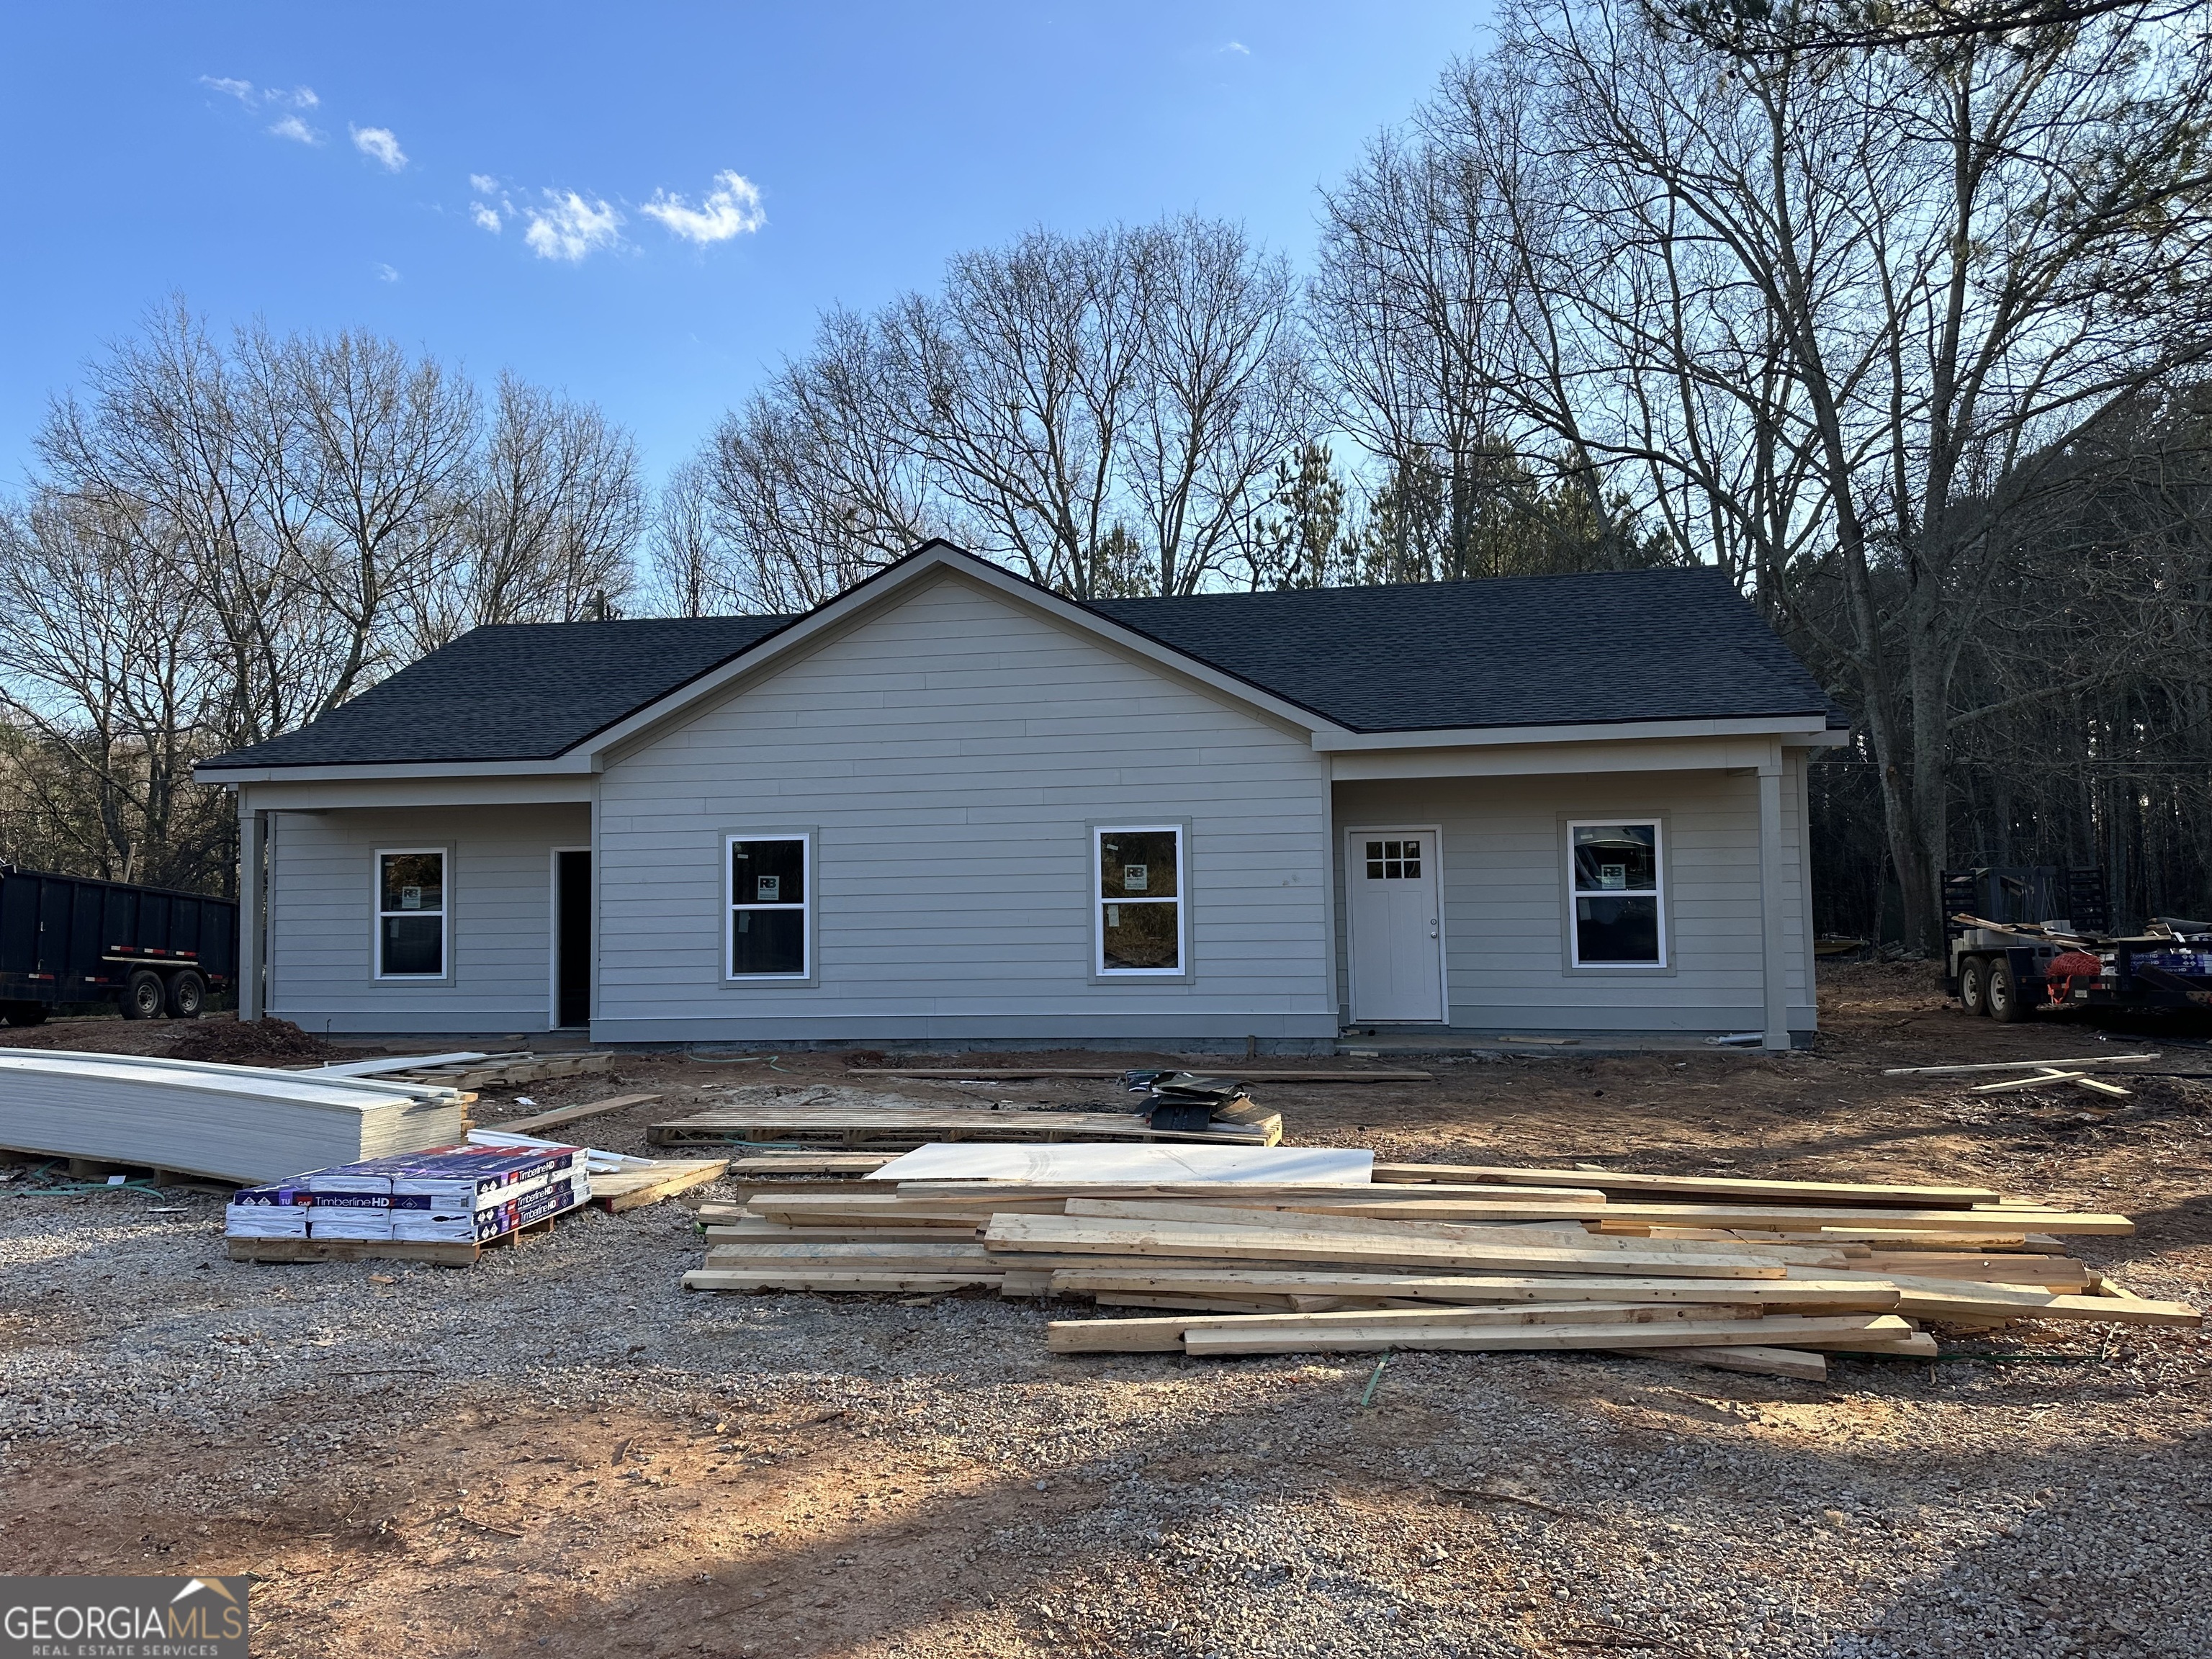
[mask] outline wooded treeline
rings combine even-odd
[[[1486,53],[1449,69],[1430,100],[1325,193],[1310,279],[1228,224],[1193,218],[1020,241],[955,258],[937,290],[823,317],[812,349],[776,368],[647,504],[628,439],[600,415],[505,380],[483,396],[435,364],[364,337],[211,340],[180,309],[105,359],[46,424],[33,492],[6,522],[0,672],[12,719],[0,789],[0,848],[28,860],[191,883],[217,879],[227,833],[219,805],[181,781],[190,757],[293,726],[477,621],[804,609],[940,534],[1074,596],[1488,577],[1701,560],[1721,563],[1813,665],[1855,724],[1814,784],[1820,926],[1925,945],[1947,863],[2097,863],[2110,868],[2121,917],[2211,912],[2212,301],[2205,9],[2093,3],[1770,8],[1755,0],[1516,0]]]

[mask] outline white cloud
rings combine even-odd
[[[482,195],[493,195],[500,190],[498,180],[493,176],[472,173],[469,177],[469,182],[472,190]]]
[[[549,207],[527,210],[529,226],[524,239],[533,252],[545,258],[579,263],[594,251],[619,245],[622,215],[603,199],[587,201],[575,191],[544,191]]]
[[[287,115],[267,129],[270,135],[313,146],[323,143],[323,135],[295,115]]]
[[[479,201],[471,204],[471,215],[473,222],[481,228],[495,234],[499,234],[503,227],[500,211]]]
[[[311,88],[300,86],[289,94],[271,92],[267,95],[271,102],[290,102],[294,106],[303,109],[311,109],[319,106],[319,98]]]
[[[251,106],[255,98],[255,89],[252,82],[241,79],[204,76],[198,78],[201,85],[234,98]]]
[[[1222,52],[1249,57],[1252,55],[1249,48],[1241,42],[1232,40],[1219,49]]]
[[[374,273],[381,282],[394,284],[401,280],[401,273],[395,268],[388,264],[380,262],[373,267]]]
[[[407,164],[407,158],[392,130],[377,127],[349,128],[356,148],[392,172],[401,171]]]
[[[766,222],[758,188],[735,171],[724,171],[714,176],[714,188],[697,209],[689,206],[684,198],[662,191],[639,210],[663,224],[672,234],[703,246],[758,231]]]

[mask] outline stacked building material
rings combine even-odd
[[[1054,1352],[1169,1351],[1214,1355],[1331,1351],[1579,1349],[1647,1354],[1795,1376],[1824,1376],[1828,1352],[1930,1356],[1937,1351],[1927,1322],[1986,1327],[2020,1319],[2197,1325],[2194,1309],[2128,1296],[2063,1250],[2060,1238],[2130,1234],[2125,1216],[2069,1212],[1975,1188],[1612,1176],[1602,1171],[1418,1168],[1420,1181],[1390,1180],[1406,1167],[1381,1165],[1371,1184],[953,1181],[902,1182],[872,1192],[756,1189],[744,1205],[703,1207],[708,1255],[684,1283],[701,1290],[910,1293],[994,1287],[1005,1295],[1081,1298],[1144,1316],[1055,1321],[1048,1336]]]
[[[104,1161],[252,1183],[279,1181],[291,1173],[443,1145],[460,1137],[467,1096],[448,1087],[228,1065],[64,1051],[0,1048],[0,1148]]]
[[[285,1182],[242,1190],[234,1195],[228,1211],[226,1233],[234,1240],[294,1239],[476,1246],[588,1203],[592,1193],[583,1149],[556,1146],[520,1149],[464,1146],[375,1159],[307,1173]]]

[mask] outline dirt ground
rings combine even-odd
[[[1170,1356],[1048,1357],[1042,1323],[1078,1310],[990,1297],[711,1297],[679,1289],[701,1247],[688,1206],[726,1188],[617,1217],[591,1212],[464,1272],[375,1263],[253,1267],[224,1259],[219,1197],[139,1189],[52,1196],[20,1170],[0,1195],[0,1572],[252,1572],[255,1652],[275,1656],[726,1655],[922,1659],[1007,1655],[1654,1656],[2158,1655],[2212,1654],[2212,1347],[2198,1332],[2043,1325],[1948,1340],[1944,1363],[1838,1359],[1824,1385],[1580,1355],[1421,1355],[1197,1361]],[[2138,1218],[2136,1237],[2085,1243],[2081,1254],[2142,1294],[2212,1306],[2212,1045],[2198,1028],[1990,1024],[1946,1005],[1923,966],[1856,966],[1826,978],[1821,1039],[1810,1053],[1431,1060],[1435,1085],[1261,1087],[1296,1142],[1370,1146],[1390,1158],[1966,1182]],[[730,1063],[626,1054],[611,1074],[486,1095],[482,1122],[617,1092],[659,1091],[658,1104],[588,1122],[593,1144],[643,1152],[647,1124],[712,1105],[720,1089],[848,1083],[842,1055]],[[2118,1111],[2075,1092],[1972,1096],[1958,1079],[1884,1077],[1885,1066],[2160,1050]],[[166,1050],[182,1028],[87,1020],[9,1034],[47,1044]],[[1102,1085],[884,1085],[908,1097],[1103,1103]]]

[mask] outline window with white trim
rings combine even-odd
[[[1180,975],[1185,971],[1186,945],[1182,861],[1182,830],[1179,826],[1109,826],[1094,830],[1096,971],[1101,975]]]
[[[733,980],[802,980],[811,976],[811,836],[729,837],[726,842],[729,876],[727,977]]]
[[[377,906],[375,976],[380,979],[433,979],[444,977],[447,949],[445,849],[380,849],[375,854]]]
[[[1664,967],[1666,959],[1661,826],[1656,819],[1569,823],[1570,896],[1573,909],[1572,960],[1576,967]]]

